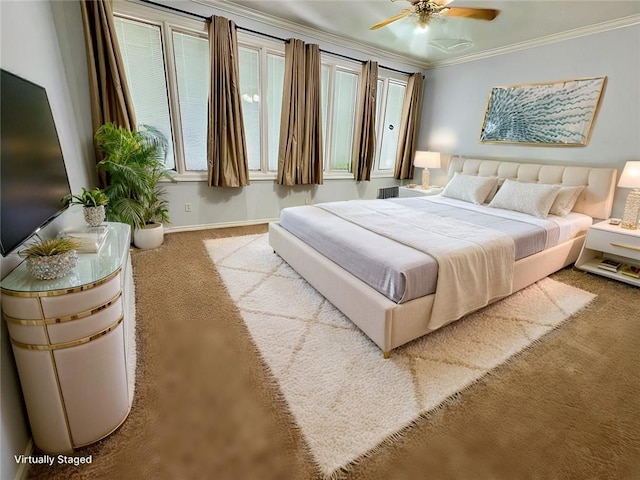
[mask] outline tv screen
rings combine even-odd
[[[4,256],[13,251],[39,229],[51,221],[66,208],[60,200],[70,192],[70,187],[56,128],[46,92],[44,88],[1,69],[0,87],[0,253]]]

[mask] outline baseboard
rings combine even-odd
[[[14,480],[26,480],[28,471],[30,465],[27,461],[19,464],[19,467],[16,473]],[[27,457],[32,456],[34,449],[33,439],[31,437],[24,452],[24,456]]]
[[[272,222],[277,222],[279,218],[269,218],[265,219],[250,220],[235,222],[227,222],[211,224],[205,224],[184,226],[172,227],[165,227],[165,233],[169,233],[190,231],[194,231],[210,229],[215,229],[236,227],[257,225],[266,224]]]

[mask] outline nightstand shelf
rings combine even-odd
[[[616,225],[612,225],[606,222],[602,222],[591,226],[588,230],[583,248],[575,264],[576,268],[633,285],[640,286],[640,279],[618,272],[606,270],[598,267],[603,258],[607,258],[631,265],[640,266],[640,230],[628,230]]]

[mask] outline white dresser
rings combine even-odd
[[[97,441],[115,431],[127,418],[133,399],[135,349],[133,281],[129,254],[130,242],[130,226],[118,223],[107,223],[109,230],[99,253],[79,254],[78,266],[65,277],[54,280],[37,280],[28,273],[24,261],[1,282],[2,314],[7,324],[35,444],[46,453],[69,453],[74,449]]]

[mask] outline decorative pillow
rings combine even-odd
[[[523,183],[507,179],[488,206],[521,212],[543,218],[547,217],[550,209],[561,188],[560,185],[537,184]]]
[[[559,192],[549,211],[550,214],[566,217],[572,210],[580,195],[584,189],[584,186],[573,186],[569,187],[561,187]]]
[[[442,194],[444,196],[461,200],[477,204],[481,204],[485,202],[489,194],[497,183],[498,177],[482,177],[471,175],[460,174],[456,171],[454,176],[447,184]]]

